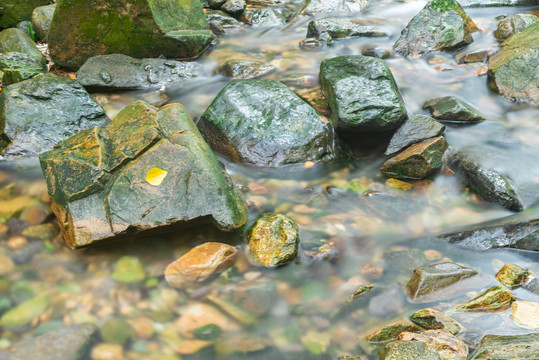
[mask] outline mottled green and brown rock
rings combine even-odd
[[[522,13],[518,13],[505,18],[500,21],[494,35],[497,40],[501,42],[513,35],[521,32],[539,21],[536,15],[532,14]]]
[[[47,68],[41,61],[37,60],[26,54],[15,52],[8,52],[0,55],[0,71],[3,72],[2,81],[5,86],[29,79],[39,74],[46,72]]]
[[[388,155],[392,155],[413,144],[442,135],[445,129],[444,125],[430,117],[423,115],[414,115],[413,117],[406,120],[393,135],[387,148],[385,154]]]
[[[379,360],[437,360],[441,359],[435,347],[427,343],[419,341],[401,341],[403,340],[389,343],[382,349],[378,357]]]
[[[417,341],[426,343],[434,346],[438,352],[441,360],[466,360],[467,356],[467,345],[462,341],[452,334],[444,330],[429,330],[418,334],[416,333],[405,332],[400,334],[397,339],[405,341]]]
[[[123,345],[129,340],[135,339],[135,330],[124,318],[120,317],[114,317],[109,319],[100,327],[99,332],[101,337],[105,342]]]
[[[535,330],[539,330],[539,303],[535,302],[525,301],[516,301],[512,303],[512,310],[511,317],[516,324],[522,327],[531,329]]]
[[[250,251],[256,260],[267,267],[274,267],[286,264],[296,258],[299,244],[298,227],[295,222],[283,215],[282,214],[265,214],[257,220],[249,230],[247,236]]]
[[[0,32],[0,52],[5,53],[12,52],[16,52],[25,54],[34,59],[38,61],[44,66],[46,65],[46,59],[41,52],[37,47],[33,40],[26,34],[22,31],[16,28],[9,28],[11,29],[6,29]]]
[[[520,335],[487,335],[482,338],[480,345],[472,355],[469,360],[480,360],[503,359],[537,359],[537,355],[539,352],[539,333],[535,332],[535,333]]]
[[[275,66],[262,60],[251,58],[239,58],[237,59],[229,59],[220,65],[219,71],[226,76],[239,79],[246,79],[257,78],[265,75],[275,70]]]
[[[238,251],[238,249],[230,245],[214,242],[207,242],[193,248],[177,260],[169,264],[165,270],[165,278],[170,286],[180,288],[190,282],[203,281],[223,271],[234,264]]]
[[[299,44],[303,46],[314,43],[318,46],[322,46],[332,44],[333,40],[355,38],[360,37],[384,37],[390,34],[381,27],[372,26],[361,20],[355,19],[326,18],[324,19],[319,19],[311,20],[308,25],[306,39]]]
[[[462,100],[453,96],[447,96],[428,100],[423,106],[424,109],[428,109],[433,117],[438,120],[453,123],[477,123],[485,120],[485,118],[475,109],[470,105]]]
[[[125,107],[110,124],[103,128],[95,127],[81,132],[67,140],[60,143],[51,151],[41,155],[40,159],[52,200],[52,205],[67,244],[74,248],[85,246],[97,241],[136,235],[148,231],[169,231],[184,225],[191,225],[211,221],[222,230],[231,231],[244,225],[247,219],[247,206],[245,200],[201,136],[185,108],[178,104],[166,105],[161,110],[139,101]]]
[[[514,289],[523,285],[529,282],[534,276],[530,270],[526,269],[514,264],[505,264],[498,272],[496,275],[496,279],[501,283],[510,289]]]
[[[425,6],[408,24],[402,31],[401,35],[394,46],[395,51],[407,56],[415,57],[424,55],[436,50],[452,50],[464,46],[473,42],[472,32],[477,31],[477,28],[471,19],[462,8],[458,2],[454,0],[434,0],[428,2]]]
[[[386,177],[401,178],[421,179],[426,177],[442,166],[443,162],[443,155],[448,146],[443,135],[435,138],[419,142],[410,146],[400,153],[386,161],[382,166],[381,171]]]
[[[15,27],[19,22],[31,19],[32,13],[35,8],[39,6],[46,5],[51,1],[49,0],[2,0],[0,3],[0,28],[8,28]]]
[[[512,302],[516,300],[513,294],[508,289],[503,286],[494,286],[475,298],[463,304],[457,306],[456,309],[460,311],[479,312],[499,312],[507,310],[510,306]]]
[[[539,65],[539,21],[532,25],[523,31],[510,37],[501,44],[501,49],[489,59],[488,72],[490,78],[493,84],[498,90],[502,96],[510,100],[517,101],[532,102],[530,103],[539,104],[539,72],[536,70]]]
[[[56,6],[56,4],[50,4],[52,5],[41,6],[34,9],[31,20],[33,28],[38,39],[42,40],[46,39],[50,25]]]
[[[91,2],[84,0],[73,0],[58,2],[49,30],[48,38],[50,55],[54,62],[62,66],[74,68],[82,66],[87,59],[93,56],[111,54],[125,54],[136,58],[159,57],[190,59],[198,56],[207,48],[214,36],[210,29],[199,1],[163,0],[99,0]]]
[[[115,265],[114,270],[112,274],[112,278],[119,282],[126,283],[139,283],[143,281],[146,277],[146,271],[143,265],[140,260],[136,257],[132,256],[125,256],[120,258]]]
[[[29,324],[46,311],[50,303],[50,297],[47,295],[40,295],[24,302],[4,313],[0,320],[0,325],[6,329],[16,329]]]
[[[404,332],[420,332],[424,330],[420,327],[407,319],[401,319],[385,326],[384,327],[365,337],[368,342],[373,343],[386,342],[396,340],[399,335]]]
[[[366,56],[355,55],[353,56],[341,56],[323,60],[320,66],[320,80],[332,111],[333,126],[337,129],[348,131],[383,131],[395,129],[401,125],[408,117],[401,96],[389,67],[384,60]]]
[[[406,286],[406,290],[411,299],[417,302],[431,302],[434,295],[437,300],[442,300],[447,299],[447,294],[442,291],[439,291],[462,280],[476,275],[477,271],[471,268],[448,262],[439,263],[431,265],[416,269],[410,280]]]
[[[446,330],[455,335],[459,333],[462,329],[460,325],[454,320],[445,314],[435,309],[428,308],[417,311],[410,316],[410,320],[415,323],[426,329],[433,330]]]

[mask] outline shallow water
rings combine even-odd
[[[222,234],[210,226],[75,251],[62,247],[60,236],[48,238],[36,246],[33,240],[21,250],[33,246],[35,254],[17,264],[17,271],[0,278],[0,297],[17,283],[51,296],[52,304],[33,324],[17,331],[0,330],[0,347],[45,332],[46,326],[59,327],[88,321],[101,325],[110,318],[122,317],[134,322],[148,322],[154,333],[142,331],[124,346],[124,357],[130,359],[268,359],[272,358],[317,359],[334,359],[341,355],[365,354],[370,358],[377,357],[361,341],[362,337],[393,321],[426,307],[448,310],[496,284],[495,274],[504,263],[514,263],[539,273],[538,253],[506,249],[483,252],[464,250],[437,240],[413,240],[512,215],[510,211],[485,202],[464,188],[459,177],[444,169],[426,180],[406,181],[412,188],[404,192],[389,184],[379,171],[388,139],[358,139],[353,140],[354,156],[351,160],[314,165],[311,169],[300,165],[275,170],[248,168],[222,159],[237,185],[243,190],[250,205],[249,225],[263,212],[282,212],[299,223],[301,244],[299,260],[279,269],[267,270],[250,265],[243,233]],[[539,108],[507,102],[489,89],[486,76],[476,75],[486,64],[477,63],[458,65],[453,57],[456,53],[434,53],[422,59],[407,59],[397,56],[387,60],[395,77],[410,115],[425,112],[420,108],[426,100],[438,96],[455,95],[469,102],[488,118],[486,122],[470,126],[447,126],[445,134],[452,153],[467,145],[494,141],[517,151],[524,147],[535,154],[539,149]],[[346,54],[360,54],[363,47],[369,44],[392,46],[404,25],[424,6],[425,1],[401,2],[377,1],[358,16],[384,26],[392,35],[386,38],[364,38],[334,42],[331,46],[315,51],[300,50],[298,43],[306,34],[307,18],[297,18],[296,22],[283,28],[253,29],[246,26],[244,31],[219,37],[212,49],[199,60],[211,74],[221,58],[238,53],[267,60],[278,68],[264,78],[280,80],[303,74],[303,84],[292,87],[301,94],[316,92],[319,64],[323,59]],[[241,249],[240,259],[235,266],[213,281],[183,289],[172,289],[162,277],[165,266],[195,245],[207,241],[227,242]],[[111,117],[134,99],[142,98],[157,104],[180,102],[197,119],[229,80],[221,74],[169,86],[159,92],[131,92],[95,95]],[[449,260],[475,268],[480,273],[451,300],[426,304],[409,303],[403,289],[414,269],[441,260]],[[531,332],[514,324],[509,310],[501,313],[452,314],[466,329],[459,335],[472,349],[484,334],[517,334]],[[0,189],[13,183],[16,194],[45,200],[47,191],[36,159],[0,163]],[[466,9],[481,30],[466,50],[497,49],[497,44],[492,35],[498,16],[533,10],[522,8]],[[137,284],[122,284],[111,278],[116,262],[125,255],[135,256],[145,265],[146,280]],[[223,320],[225,330],[215,342],[203,343],[195,341],[185,325],[194,317],[204,324]],[[370,284],[375,287],[351,306],[343,306],[347,298],[361,286]],[[193,315],[200,304],[211,306],[225,316]],[[522,289],[513,292],[521,300],[538,301],[539,296]],[[536,172],[539,164],[522,165],[522,176]],[[233,308],[214,299],[222,298],[227,294],[237,303]],[[0,252],[10,253],[7,242],[0,237]],[[18,222],[10,221],[7,226],[15,230]],[[537,216],[539,207],[528,211]]]

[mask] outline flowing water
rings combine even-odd
[[[44,235],[42,240],[21,245],[5,240],[16,235],[25,224],[13,219],[7,222],[10,234],[0,234],[0,253],[20,252],[15,271],[0,278],[0,312],[37,293],[48,293],[52,304],[31,324],[15,331],[0,329],[0,348],[62,326],[89,321],[101,325],[111,318],[126,318],[136,330],[136,335],[124,344],[124,359],[335,359],[339,356],[364,354],[369,359],[377,356],[361,339],[366,335],[425,306],[447,311],[497,283],[494,276],[504,263],[514,263],[539,273],[538,253],[507,249],[481,252],[465,250],[428,236],[512,215],[510,211],[483,201],[463,186],[460,178],[446,168],[425,180],[407,181],[409,190],[386,180],[380,173],[387,138],[350,138],[355,153],[351,160],[292,166],[281,169],[254,169],[222,160],[237,185],[243,190],[250,205],[249,226],[261,212],[282,212],[299,223],[301,244],[298,261],[272,271],[249,264],[244,233],[221,234],[210,226],[75,251],[64,248],[59,235]],[[454,57],[455,53],[434,53],[422,59],[407,59],[397,56],[387,59],[410,114],[424,113],[421,105],[428,99],[452,94],[468,101],[490,120],[473,126],[447,126],[445,134],[452,153],[465,146],[495,140],[516,151],[523,145],[539,152],[539,108],[507,102],[489,89],[483,63],[457,64]],[[310,52],[300,49],[297,43],[305,37],[308,18],[297,17],[293,24],[266,29],[250,29],[222,36],[199,61],[211,75],[220,60],[235,53],[270,61],[277,69],[264,77],[283,81],[307,99],[321,99],[318,83],[319,62],[338,55],[359,54],[367,44],[391,47],[408,21],[424,6],[425,1],[397,2],[375,0],[363,13],[354,16],[384,27],[392,35],[385,38],[362,38],[335,42],[330,46]],[[195,245],[208,241],[226,242],[242,249],[237,265],[210,282],[179,289],[169,287],[163,277],[164,267]],[[136,98],[159,104],[180,102],[196,120],[230,79],[219,74],[172,85],[158,92],[130,92],[95,95],[111,117]],[[403,288],[415,268],[446,259],[475,268],[480,274],[452,300],[419,305],[408,301]],[[0,162],[0,192],[47,202],[46,188],[36,159]],[[466,327],[459,337],[469,345],[471,353],[482,335],[530,333],[512,322],[509,310],[501,313],[453,313],[453,317]],[[534,9],[504,7],[466,10],[481,30],[467,50],[498,49],[493,35],[498,17]],[[131,285],[113,279],[116,261],[125,256],[136,256],[145,267],[145,280]],[[215,341],[196,340],[190,330],[214,322],[224,330]],[[349,305],[347,298],[362,286],[373,284],[374,289]],[[522,300],[538,301],[539,296],[523,289],[513,293]],[[523,164],[522,177],[539,164]],[[539,207],[527,211],[537,216]],[[302,5],[298,3],[289,5],[296,10]],[[4,309],[5,298],[12,299]]]

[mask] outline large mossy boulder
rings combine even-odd
[[[436,50],[453,50],[473,42],[472,32],[477,31],[477,27],[456,0],[433,0],[428,2],[424,8],[414,17],[402,31],[401,35],[394,46],[394,50],[405,56],[410,56],[414,57],[421,56]]]
[[[247,221],[247,207],[245,199],[235,187],[221,164],[204,141],[184,107],[178,104],[167,105],[159,110],[143,102],[138,101],[123,109],[110,124],[103,128],[95,127],[85,130],[58,144],[53,150],[41,155],[40,160],[52,200],[52,207],[57,217],[67,245],[73,248],[85,246],[95,242],[152,232],[171,230],[182,225],[190,225],[211,221],[221,230],[229,231],[242,227]]]
[[[98,0],[94,1],[80,0],[65,0],[58,2],[50,27],[48,37],[50,54],[54,62],[65,67],[79,68],[89,57],[117,53],[128,55],[137,58],[160,57],[189,59],[198,57],[209,45],[214,36],[210,29],[199,0]]]
[[[376,58],[358,55],[351,56],[340,56],[324,60],[320,66],[320,80],[332,111],[332,118],[334,127],[339,130],[350,131],[384,131],[396,129],[408,118],[403,101],[392,74],[386,62]]]
[[[539,22],[537,22],[523,31],[510,37],[502,43],[500,51],[489,58],[488,73],[493,85],[497,88],[501,95],[509,100],[530,102],[535,104],[539,104],[539,71],[537,71],[539,64]]]
[[[64,140],[82,130],[90,127],[104,125],[108,120],[103,109],[93,99],[82,86],[73,80],[51,74],[44,74],[31,79],[7,86],[0,94],[0,155],[7,157],[35,156],[42,152],[49,150],[59,141]]]
[[[333,128],[318,114],[316,110],[283,84],[274,80],[250,80],[232,80],[218,95],[202,116],[198,124],[202,134],[214,150],[225,155],[234,161],[256,166],[275,167],[282,165],[331,158],[335,155],[335,139]]]
[[[30,20],[34,9],[39,6],[50,4],[50,0],[0,0],[0,28],[7,28],[14,27],[20,22],[26,20]]]
[[[26,34],[23,31],[16,28],[12,28],[4,30],[0,33],[0,53],[16,52],[23,53],[45,65],[46,65],[46,60],[42,53],[41,53],[32,39]]]

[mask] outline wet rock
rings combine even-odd
[[[27,20],[19,22],[16,26],[16,28],[22,31],[27,35],[30,37],[32,37],[30,31],[31,21],[25,21]]]
[[[359,12],[363,10],[368,4],[368,0],[313,0],[308,3],[306,7],[302,10],[301,15],[314,16],[321,14],[334,13],[344,13],[349,14]]]
[[[0,55],[0,71],[3,72],[2,81],[4,85],[8,85],[23,81],[42,73],[46,72],[46,68],[41,61],[35,59],[26,54],[15,52],[10,52]]]
[[[38,39],[44,40],[47,36],[50,25],[56,6],[56,4],[52,4],[50,5],[42,6],[35,8],[32,14],[32,22],[33,28]]]
[[[369,301],[368,307],[369,313],[375,316],[383,317],[396,314],[401,313],[405,303],[405,298],[400,287],[392,287],[377,295],[373,296]]]
[[[174,287],[181,288],[187,283],[197,281],[201,282],[225,270],[234,264],[238,251],[235,247],[226,244],[213,242],[207,242],[193,248],[177,260],[168,265],[165,271],[165,278],[169,285]]]
[[[458,64],[469,63],[482,63],[486,61],[490,55],[492,51],[488,50],[479,50],[475,51],[464,51],[455,55],[455,59],[456,59]]]
[[[221,64],[219,71],[226,76],[234,78],[243,79],[248,79],[260,77],[265,75],[275,70],[275,66],[262,60],[251,58],[241,58],[237,59],[230,59]]]
[[[322,62],[320,68],[320,80],[332,111],[333,124],[336,129],[358,131],[382,131],[394,129],[403,123],[407,118],[406,110],[393,76],[387,64],[381,59],[356,55],[358,56],[343,56],[327,59]]]
[[[193,302],[180,309],[181,315],[176,322],[175,326],[181,335],[187,338],[194,338],[196,337],[194,332],[201,328],[212,324],[218,327],[224,331],[229,331],[238,330],[238,325],[214,307],[203,303]]]
[[[513,264],[505,264],[498,272],[496,275],[496,279],[501,283],[506,286],[510,289],[514,289],[519,287],[529,282],[534,276],[532,272],[517,265]]]
[[[88,129],[59,144],[51,151],[41,155],[40,160],[53,202],[53,207],[67,244],[71,247],[85,246],[97,241],[136,235],[148,230],[165,232],[181,225],[212,221],[222,230],[229,231],[243,226],[247,218],[247,206],[243,197],[235,187],[220,163],[203,140],[185,108],[178,104],[167,105],[160,110],[139,101],[128,106],[106,127]]]
[[[215,344],[215,351],[218,355],[218,357],[226,357],[227,355],[251,353],[255,352],[260,351],[266,348],[270,345],[270,341],[268,339],[257,336],[253,334],[249,334],[243,333],[230,338],[224,339],[219,339]]]
[[[532,359],[536,358],[539,351],[539,333],[535,333],[520,335],[487,335],[482,338],[480,345],[470,358],[470,360],[504,359]]]
[[[415,57],[424,55],[436,50],[452,50],[474,42],[471,33],[478,30],[471,19],[462,8],[458,2],[454,0],[434,0],[428,2],[426,6],[413,18],[402,32],[400,37],[397,41],[394,46],[395,51],[400,53],[405,56],[410,56]]]
[[[461,6],[466,7],[474,8],[489,7],[516,6],[530,6],[537,5],[537,0],[459,0]]]
[[[507,310],[510,306],[512,302],[516,300],[516,299],[509,290],[503,286],[494,286],[475,298],[461,305],[457,306],[457,310],[461,311],[478,312],[499,312]]]
[[[15,270],[15,265],[12,259],[9,257],[5,255],[0,253],[0,276],[4,276],[9,274]]]
[[[40,153],[51,149],[54,144],[71,136],[88,127],[104,125],[108,120],[103,109],[96,103],[83,87],[73,80],[50,74],[45,74],[7,87],[0,93],[0,128],[3,132],[3,141],[0,139],[0,154],[7,157],[20,156],[35,156]]]
[[[120,258],[115,265],[112,277],[114,280],[124,283],[138,283],[142,281],[146,278],[146,271],[143,265],[137,257],[129,256],[125,256]]]
[[[429,139],[440,136],[445,131],[445,126],[441,124],[437,121],[425,115],[415,115],[412,117],[405,121],[401,126],[393,135],[387,148],[385,154],[390,155],[394,154],[407,147],[413,144]]]
[[[286,8],[270,7],[263,7],[259,8],[255,7],[248,7],[244,12],[241,18],[243,22],[255,28],[276,27],[284,25],[292,14],[290,10]]]
[[[536,302],[521,301],[517,301],[512,303],[512,312],[511,317],[516,324],[523,327],[535,330],[539,330],[539,304]]]
[[[299,243],[298,230],[297,224],[285,216],[280,214],[265,214],[258,219],[248,231],[247,237],[251,254],[262,264],[267,267],[274,267],[283,265],[295,259],[297,255]]]
[[[458,334],[462,329],[460,325],[454,320],[445,314],[441,312],[430,308],[420,310],[410,315],[410,320],[413,322],[426,329],[433,330],[444,330],[448,331],[454,335]]]
[[[393,54],[391,50],[387,48],[379,46],[370,46],[363,49],[362,50],[361,54],[364,56],[368,56],[377,58],[381,59],[385,59],[391,57]]]
[[[50,55],[55,63],[65,67],[78,68],[89,58],[93,56],[111,54],[125,54],[136,58],[155,57],[162,55],[168,58],[180,58],[187,59],[196,58],[208,47],[214,36],[210,29],[199,1],[181,2],[172,2],[165,6],[160,2],[149,2],[145,0],[130,1],[130,11],[125,12],[125,0],[111,0],[99,6],[84,0],[58,2],[49,30],[48,38]],[[103,24],[107,25],[107,31],[103,31]],[[131,29],[138,29],[134,33]]]
[[[311,160],[322,160],[335,157],[335,139],[332,127],[323,120],[314,109],[283,84],[274,80],[254,80],[233,80],[222,90],[202,116],[198,125],[204,137],[213,149],[225,155],[234,161],[256,166],[274,167]]]
[[[452,96],[448,96],[446,97],[442,97],[429,100],[423,106],[424,109],[428,109],[431,114],[435,119],[452,123],[476,123],[486,120],[478,111],[468,104],[460,99]]]
[[[361,37],[384,37],[389,35],[389,33],[378,27],[366,25],[365,21],[354,19],[327,18],[325,19],[317,19],[309,21],[307,32],[307,44],[314,42],[308,39],[316,39],[316,42],[323,46],[331,44],[333,40]]]
[[[407,332],[399,334],[398,340],[409,341],[417,341],[426,343],[434,346],[438,352],[440,359],[445,360],[466,360],[467,356],[467,345],[452,334],[444,330],[429,330],[419,334]]]
[[[465,147],[452,157],[452,161],[455,166],[464,176],[464,180],[469,187],[487,201],[496,203],[508,209],[516,211],[528,208],[539,201],[539,185],[534,179],[539,173],[539,168],[531,164],[539,164],[539,157],[530,149],[525,148],[515,149],[500,145],[489,144]]]
[[[246,3],[245,0],[228,0],[221,6],[221,10],[235,17],[239,17],[244,11],[246,7]]]
[[[38,61],[44,66],[46,65],[46,60],[42,53],[38,49],[36,45],[31,38],[22,31],[18,29],[14,28],[9,28],[11,29],[6,29],[0,32],[0,52],[4,53],[15,52],[25,54],[34,59]]]
[[[91,360],[109,360],[124,359],[124,354],[123,348],[121,345],[117,344],[104,343],[100,343],[92,348],[91,355]]]
[[[87,60],[77,73],[77,81],[86,88],[90,90],[111,90],[124,89],[157,88],[170,83],[181,82],[181,81],[204,75],[202,67],[196,63],[184,62],[162,59],[135,59],[126,55],[116,54],[93,57]]]
[[[434,346],[424,342],[418,341],[396,341],[388,344],[381,350],[378,359],[383,360],[437,360],[441,359]]]
[[[37,225],[43,223],[52,213],[52,211],[48,205],[41,203],[34,203],[25,208],[21,213],[19,217],[22,221],[23,220],[30,225]]]
[[[20,21],[26,20],[30,20],[33,11],[36,7],[49,4],[50,0],[26,0],[22,1],[18,0],[3,0],[1,6],[2,4],[2,9],[0,11],[0,28],[8,28],[16,26]]]
[[[51,240],[55,237],[58,232],[58,227],[54,224],[49,223],[43,224],[33,225],[26,228],[21,234],[25,237],[31,239]]]
[[[50,303],[50,298],[46,295],[40,295],[24,302],[4,313],[0,320],[0,324],[3,328],[10,329],[16,329],[29,324],[40,316],[44,312],[46,311]]]
[[[521,32],[529,27],[539,21],[536,15],[524,13],[515,14],[505,18],[500,21],[494,35],[497,40],[501,42],[513,35]]]
[[[488,74],[493,84],[498,90],[503,97],[513,101],[524,101],[539,104],[539,73],[537,69],[539,58],[537,54],[539,46],[539,22],[536,22],[525,30],[509,38],[501,44],[501,49],[489,59]]]
[[[365,337],[366,340],[371,343],[377,343],[391,341],[396,340],[399,335],[404,332],[421,332],[423,329],[407,319],[402,319],[387,325],[373,333]]]
[[[52,360],[62,359],[63,360],[82,360],[86,358],[89,348],[93,342],[97,328],[96,325],[85,323],[62,328],[43,335],[16,343],[4,351],[0,350],[0,359],[5,360],[25,360],[29,359]]]
[[[223,32],[231,32],[241,30],[243,27],[242,23],[237,20],[224,12],[220,10],[207,10],[206,15],[207,19],[212,29],[216,27],[223,30]]]
[[[473,269],[448,262],[444,262],[416,269],[410,280],[406,286],[406,290],[411,299],[417,302],[429,302],[434,294],[432,293],[438,293],[435,299],[442,300],[447,299],[446,294],[438,291],[456,283],[462,280],[476,275],[477,271]]]
[[[419,142],[410,146],[400,153],[386,161],[381,168],[381,172],[387,177],[400,178],[423,179],[442,166],[443,162],[443,155],[448,146],[443,135],[435,138]]]
[[[135,339],[135,332],[132,326],[124,319],[120,317],[115,317],[108,320],[102,325],[99,331],[101,337],[104,341],[108,343],[112,343],[121,345],[125,344],[129,340]]]
[[[208,0],[208,5],[210,9],[214,9],[215,10],[220,9],[222,5],[227,1],[225,0]]]
[[[307,350],[310,354],[317,355],[321,355],[327,352],[328,347],[329,347],[331,340],[327,333],[310,330],[305,333],[305,334],[301,336],[301,341],[303,345]]]

